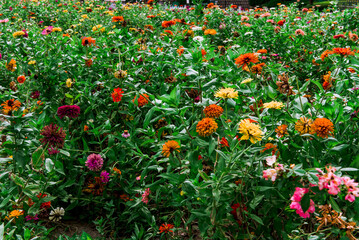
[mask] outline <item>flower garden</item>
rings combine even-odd
[[[205,6],[199,3],[187,8],[171,8],[153,2],[129,4],[89,1],[81,2],[61,0],[51,1],[32,0],[22,2],[2,1],[0,8],[0,96],[1,100],[0,199],[0,239],[311,239],[358,239],[359,207],[358,169],[359,165],[359,85],[358,8],[340,11],[334,6],[322,11],[304,8],[301,2],[270,9],[257,8],[241,11],[235,5],[222,9],[212,3]],[[96,236],[84,231],[71,236],[57,229],[62,228],[71,229],[71,222],[90,224],[97,232]]]

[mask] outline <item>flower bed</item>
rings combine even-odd
[[[110,239],[132,238],[137,239],[184,239],[194,237],[208,239],[340,239],[357,239],[356,224],[359,220],[358,157],[358,62],[357,8],[339,12],[334,7],[321,12],[300,7],[298,3],[269,10],[259,9],[242,12],[234,5],[227,9],[220,9],[212,3],[205,8],[200,4],[188,9],[167,9],[150,1],[145,4],[127,4],[91,1],[81,2],[32,0],[21,4],[3,3],[0,7],[0,45],[1,123],[0,194],[0,234],[9,240],[21,235],[25,240],[35,237],[50,238],[52,230],[66,221],[92,221],[101,235]]]

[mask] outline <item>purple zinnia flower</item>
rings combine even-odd
[[[43,145],[48,145],[48,147],[62,148],[64,145],[66,134],[62,128],[60,128],[55,124],[50,123],[52,124],[46,126],[41,130],[40,135],[44,136],[43,137],[40,141]]]
[[[62,118],[66,116],[70,118],[77,118],[80,114],[80,107],[76,105],[66,105],[59,107],[57,111],[58,116],[62,119]]]
[[[91,171],[98,171],[102,168],[103,164],[103,158],[98,154],[92,154],[87,157],[87,160],[85,164]]]
[[[35,91],[31,93],[30,97],[34,99],[35,99],[39,98],[40,94],[40,92],[39,91]]]
[[[107,171],[103,170],[105,171],[102,171],[100,176],[102,183],[108,183],[109,181],[110,175]]]

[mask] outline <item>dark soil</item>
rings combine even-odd
[[[80,222],[75,220],[66,220],[61,222],[61,224],[57,225],[55,230],[52,231],[50,239],[58,239],[60,235],[64,235],[72,237],[74,235],[76,235],[81,236],[83,232],[85,232],[92,237],[93,240],[104,240],[105,238],[101,236],[101,235],[96,229],[94,224],[84,222]]]

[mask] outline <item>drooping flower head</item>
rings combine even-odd
[[[217,130],[218,126],[216,122],[213,118],[205,118],[200,121],[199,121],[197,125],[196,130],[199,135],[203,137],[206,137],[211,135]]]
[[[215,104],[213,104],[208,106],[204,109],[204,113],[206,117],[213,118],[218,118],[222,115],[223,111],[224,111],[222,107]]]
[[[236,89],[230,88],[224,88],[220,89],[216,92],[214,96],[217,97],[225,99],[232,98],[237,99],[238,97],[238,92],[234,90]]]
[[[124,93],[121,88],[118,88],[114,89],[112,94],[111,95],[113,99],[113,102],[120,102],[122,98],[123,95],[122,94]]]
[[[324,138],[328,138],[328,136],[333,136],[334,130],[334,126],[332,122],[328,119],[324,118],[317,118],[313,123],[311,126],[312,129],[319,137]]]
[[[239,125],[239,131],[242,135],[241,140],[250,140],[253,144],[257,142],[262,140],[263,134],[258,124],[253,123],[249,120],[248,119],[244,119],[243,121],[242,119]]]
[[[103,158],[98,154],[93,153],[87,157],[87,160],[85,164],[89,169],[89,170],[94,171],[100,171],[103,166]]]
[[[66,116],[70,118],[77,118],[80,114],[80,107],[76,105],[66,105],[59,107],[57,111],[58,116],[62,119],[62,118]]]
[[[48,147],[61,148],[64,146],[65,139],[66,135],[65,131],[61,128],[60,128],[55,124],[54,124],[50,123],[52,124],[46,126],[41,130],[40,135],[42,135],[44,137],[40,139],[40,142],[44,145],[48,145]]]

